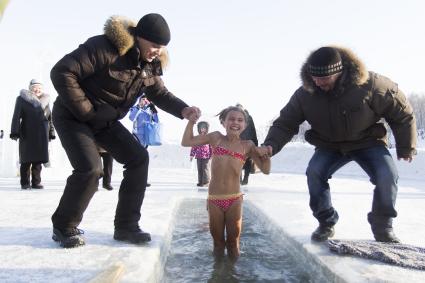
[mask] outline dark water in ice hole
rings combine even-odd
[[[314,275],[308,273],[304,270],[310,268],[302,262],[293,257],[282,243],[275,241],[265,227],[255,220],[255,215],[246,208],[248,202],[244,203],[245,208],[243,212],[243,225],[241,239],[241,257],[233,264],[226,256],[220,260],[215,260],[212,251],[212,239],[209,232],[208,223],[208,217],[206,209],[206,200],[188,199],[183,201],[177,213],[177,220],[171,243],[170,252],[165,265],[164,276],[162,282],[185,283],[191,282],[196,283],[207,282],[317,282],[318,278],[312,279]]]

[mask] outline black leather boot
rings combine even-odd
[[[393,231],[392,222],[393,222],[391,217],[387,217],[372,215],[374,214],[370,213],[368,215],[368,221],[371,225],[371,229],[374,235],[375,240],[379,242],[395,243],[399,243],[401,242],[396,236]]]
[[[387,228],[385,229],[372,229],[372,231],[374,235],[375,240],[379,242],[396,243],[401,243],[400,239],[394,233],[392,228]]]
[[[34,183],[31,187],[33,189],[44,189],[44,186],[40,184],[35,185]]]
[[[151,235],[148,233],[140,229],[133,230],[119,229],[115,229],[114,235],[114,239],[119,241],[130,242],[128,243],[138,244],[151,241]]]
[[[103,184],[102,188],[103,187],[105,189],[109,191],[112,191],[113,190],[113,186],[112,188],[111,184]]]
[[[319,242],[328,240],[328,238],[333,237],[335,233],[335,231],[334,226],[332,226],[320,224],[318,228],[312,233],[311,238],[313,241],[317,241]]]
[[[85,245],[85,241],[84,240],[81,236],[85,232],[82,230],[77,228],[67,229],[63,229],[53,228],[53,232],[52,239],[57,242],[59,242],[60,246],[64,248],[74,248],[76,247]]]

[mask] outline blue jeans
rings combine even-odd
[[[395,205],[398,187],[397,188],[398,174],[397,169],[391,155],[386,147],[378,145],[373,147],[353,151],[346,153],[320,148],[316,148],[315,152],[310,161],[306,172],[310,198],[310,207],[313,212],[314,217],[318,220],[321,225],[331,226],[335,225],[338,220],[338,213],[332,206],[330,190],[328,181],[336,171],[349,162],[354,161],[367,173],[375,187],[373,196],[372,209],[368,216],[368,220],[371,225],[373,231],[384,229],[392,228],[392,218],[397,216]]]

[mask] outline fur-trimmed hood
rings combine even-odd
[[[361,85],[365,83],[369,79],[369,75],[368,71],[363,63],[350,49],[336,46],[330,46],[337,49],[338,49],[342,59],[342,63],[344,67],[343,74],[341,78],[340,84],[343,86],[351,84],[357,85]],[[314,51],[312,51],[306,60],[301,69],[301,77],[303,88],[310,93],[314,93],[317,88],[314,83],[308,71],[308,62]]]
[[[50,99],[50,95],[46,93],[42,93],[40,97],[37,97],[34,95],[28,90],[22,89],[20,92],[19,96],[26,101],[31,104],[35,107],[40,107],[44,110],[49,104]]]
[[[135,43],[134,37],[131,30],[136,26],[135,22],[125,17],[121,16],[111,16],[106,22],[104,26],[104,33],[108,38],[114,44],[118,50],[120,55],[124,55]]]
[[[134,21],[124,16],[114,15],[109,18],[106,22],[104,26],[104,33],[109,40],[115,45],[120,55],[121,56],[125,54],[134,46],[135,42],[133,31],[136,25]],[[168,53],[166,49],[164,50],[159,58],[162,67],[164,70],[168,63]]]

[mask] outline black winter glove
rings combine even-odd
[[[11,132],[10,137],[11,139],[16,141],[16,139],[17,141],[20,136],[19,134],[12,134]]]
[[[93,119],[91,120],[98,121],[111,121],[115,120],[119,117],[119,113],[116,108],[108,104],[101,104],[99,108],[96,109],[95,115]]]
[[[114,121],[119,117],[119,113],[116,108],[115,108],[108,104],[101,104],[96,110],[95,114],[93,118],[86,122],[94,129],[100,129],[105,128],[108,126],[109,122]]]

